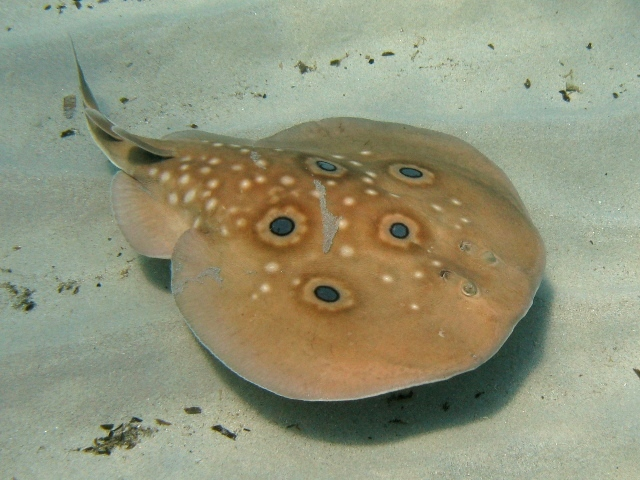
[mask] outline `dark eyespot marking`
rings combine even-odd
[[[419,170],[413,168],[407,167],[403,167],[399,169],[399,172],[406,177],[411,178],[421,178],[424,174]]]
[[[315,296],[320,300],[329,303],[334,303],[340,299],[340,293],[334,288],[330,286],[326,285],[320,285],[315,288],[314,291]]]
[[[293,220],[287,217],[282,216],[275,219],[270,223],[269,228],[272,233],[278,236],[286,236],[292,233],[295,228],[295,224]]]
[[[400,239],[403,239],[408,237],[409,233],[409,229],[405,224],[401,223],[393,223],[390,228],[389,231],[393,237]]]
[[[324,171],[329,172],[335,172],[337,169],[336,165],[333,164],[323,160],[318,160],[320,161],[316,161],[316,163],[317,167]]]

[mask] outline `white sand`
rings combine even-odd
[[[639,4],[636,0],[532,2],[384,1],[112,1],[79,10],[70,4],[63,14],[43,10],[44,0],[10,1],[1,5],[0,154],[0,478],[285,478],[638,478],[640,455],[640,380],[632,368],[640,368],[640,126]],[[500,352],[480,369],[442,383],[415,388],[411,399],[390,402],[389,396],[347,403],[315,404],[285,400],[242,381],[209,356],[188,331],[168,291],[168,264],[139,257],[126,243],[111,216],[108,190],[113,170],[91,140],[80,112],[70,121],[62,115],[62,97],[79,92],[67,32],[73,36],[87,77],[100,103],[116,123],[139,134],[157,136],[197,123],[204,131],[257,138],[310,119],[348,115],[411,124],[455,134],[480,149],[506,171],[521,194],[549,250],[546,275],[533,307]],[[135,414],[151,427],[156,417],[172,422],[130,450],[115,450],[109,458],[75,451],[103,434],[98,424],[126,421]],[[12,308],[8,284],[31,289],[37,306],[28,313]],[[239,432],[235,442],[209,429],[215,423]],[[567,81],[580,87],[567,104],[559,93]],[[300,60],[318,69],[303,76],[294,66]],[[183,408],[202,406],[202,415],[186,415]],[[60,282],[77,282],[72,289],[58,293]],[[78,135],[60,139],[61,131],[78,128]],[[338,69],[328,62],[349,54]]]

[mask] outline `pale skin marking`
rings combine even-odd
[[[271,288],[269,284],[265,283],[260,286],[260,291],[263,293],[269,293],[271,290]]]
[[[250,153],[250,149],[245,148],[241,148],[243,149],[240,149],[240,153],[241,153],[245,154]]]
[[[376,178],[377,176],[378,175],[374,172],[368,171],[366,171],[365,174],[372,178]]]
[[[351,160],[353,161],[348,162],[355,166],[362,166],[362,163],[355,161]]]
[[[168,199],[169,204],[174,206],[177,205],[178,201],[178,195],[175,193],[173,192],[169,194]]]
[[[381,278],[383,282],[388,283],[392,283],[394,280],[392,276],[387,274],[383,274]]]
[[[360,152],[360,155],[366,156],[371,155],[372,152],[368,150],[364,150]]]
[[[194,222],[192,228],[197,229],[201,224],[201,217],[197,217]]]
[[[349,224],[348,220],[341,218],[338,224],[339,228],[344,230],[345,229],[347,228]]]
[[[209,190],[205,190],[201,192],[200,197],[203,199],[210,197],[212,194],[213,193]]]
[[[261,184],[265,183],[266,181],[266,177],[261,175],[260,176],[256,176],[254,179],[256,183]]]
[[[415,279],[420,279],[424,277],[424,272],[420,271],[415,271],[413,275]]]
[[[282,177],[281,177],[280,181],[282,185],[287,186],[291,186],[295,184],[295,180],[293,177],[286,175]]]
[[[250,180],[246,179],[245,179],[240,182],[240,189],[241,191],[245,191],[251,188],[252,184]]]
[[[352,197],[345,197],[343,200],[343,204],[346,206],[353,206],[355,203],[355,199]]]
[[[274,273],[278,271],[280,267],[279,267],[278,263],[274,262],[270,262],[266,264],[264,268],[268,273]]]
[[[247,224],[247,220],[244,218],[239,218],[236,222],[236,226],[239,228],[244,228]]]
[[[444,209],[440,206],[436,204],[431,204],[431,208],[438,212],[442,212],[443,210]]]
[[[344,159],[344,156],[335,154],[330,156],[334,157],[332,158],[339,159]]]
[[[221,160],[219,159],[221,158],[215,157],[211,158],[206,162],[210,165],[214,166],[220,164]]]
[[[192,157],[190,155],[186,155],[180,158],[181,163],[182,162],[187,162],[192,160]]]
[[[171,179],[171,173],[167,171],[164,171],[160,176],[160,181],[161,183],[165,183]]]
[[[204,166],[199,169],[199,172],[204,175],[210,174],[209,173],[213,170],[208,166]]]
[[[189,170],[190,169],[190,165],[188,164],[184,164],[179,167],[179,170],[184,172],[185,171]]]
[[[462,202],[456,198],[451,198],[451,203],[457,206],[461,206],[462,204]]]
[[[375,190],[371,189],[366,189],[365,192],[367,194],[373,196],[377,195],[379,193]]]
[[[216,142],[212,144],[215,147],[220,147],[224,146],[224,144],[219,142]]]
[[[340,247],[339,252],[341,256],[346,257],[352,257],[354,253],[354,251],[353,247],[346,245],[344,245]]]
[[[469,224],[470,222],[470,220],[469,219],[465,217],[461,217],[460,220],[462,223]]]
[[[239,164],[236,164],[231,167],[232,172],[233,171],[241,171],[243,170],[243,166]]]
[[[362,180],[364,183],[369,184],[373,184],[374,182],[375,181],[371,178],[367,177],[363,177]]]
[[[208,181],[207,180],[206,187],[212,190],[218,187],[219,183],[220,183],[218,179],[212,179]]]
[[[154,177],[158,172],[159,171],[157,167],[153,167],[148,170],[148,175],[152,177]]]
[[[190,175],[188,174],[183,174],[183,175],[179,177],[178,182],[181,185],[185,185],[189,183],[190,179]]]
[[[196,194],[196,190],[194,189],[189,189],[185,194],[183,198],[183,203],[190,203],[195,198]]]
[[[419,306],[415,303],[410,305],[410,308],[415,311],[419,310]]]
[[[206,211],[210,211],[214,210],[217,205],[218,201],[214,198],[210,198],[205,204],[205,209]]]
[[[432,266],[437,267],[442,267],[442,262],[437,260],[434,260],[431,262]]]

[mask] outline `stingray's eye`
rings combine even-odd
[[[340,295],[339,291],[331,286],[327,285],[318,285],[314,290],[314,294],[318,300],[329,303],[334,303],[340,299]]]
[[[271,232],[275,235],[280,236],[285,236],[289,235],[294,231],[295,227],[295,223],[291,218],[282,216],[275,219],[270,223],[269,228]]]
[[[255,228],[261,240],[267,243],[278,247],[291,245],[299,242],[307,230],[306,223],[306,217],[296,208],[292,206],[271,208],[262,218],[257,224]]]
[[[425,233],[420,228],[415,220],[403,214],[394,213],[385,215],[379,222],[378,233],[379,239],[385,244],[399,247],[406,248],[413,243],[419,243],[419,237],[424,237]]]
[[[408,237],[410,233],[408,226],[401,222],[397,222],[392,224],[389,230],[392,236],[398,239],[404,239]]]
[[[315,306],[319,309],[333,312],[343,310],[349,308],[354,304],[354,300],[350,290],[342,281],[324,277],[317,277],[311,279],[304,284],[302,294],[305,301]]]
[[[348,171],[339,164],[332,160],[325,159],[320,157],[310,157],[306,159],[306,164],[313,173],[321,176],[334,178],[341,177]]]
[[[421,178],[424,175],[423,172],[417,169],[409,167],[401,167],[398,171],[399,171],[399,173],[405,177],[413,179],[417,178]]]
[[[421,186],[430,185],[435,181],[435,174],[426,168],[420,166],[409,164],[399,164],[391,164],[388,170],[393,177],[409,185]]]

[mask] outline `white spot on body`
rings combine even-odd
[[[221,161],[220,158],[216,157],[212,157],[206,162],[210,165],[214,166],[220,164]]]
[[[199,169],[199,172],[204,175],[210,174],[209,173],[213,170],[208,166],[204,166]]]
[[[188,174],[184,174],[179,177],[178,182],[181,185],[186,185],[190,180],[190,175]]]
[[[171,179],[171,173],[167,171],[164,171],[160,176],[160,181],[161,183],[165,183]]]
[[[465,217],[461,217],[460,220],[462,223],[469,224],[470,222],[470,220],[469,219]]]
[[[219,183],[220,183],[218,179],[212,179],[208,181],[207,180],[206,187],[212,190],[218,187]]]
[[[185,194],[183,198],[183,203],[189,203],[195,198],[196,194],[196,190],[194,189],[189,189]]]
[[[383,282],[388,283],[392,283],[394,280],[392,276],[387,274],[383,274],[381,278]]]
[[[431,262],[432,266],[436,267],[440,267],[442,266],[442,262],[437,260],[434,260]]]
[[[190,169],[190,165],[188,164],[184,164],[179,167],[180,172],[181,171],[186,171]]]
[[[153,177],[158,174],[158,169],[157,167],[153,167],[148,170],[148,174],[152,177]]]
[[[216,142],[212,144],[214,147],[221,147],[225,144],[218,142]]]
[[[431,204],[431,208],[436,211],[438,212],[442,212],[443,210],[443,209],[440,205],[436,204]]]
[[[367,177],[363,177],[362,180],[364,183],[369,184],[373,184],[374,182],[375,181],[371,178]]]
[[[178,196],[176,193],[172,192],[173,193],[170,193],[168,197],[168,201],[170,205],[177,205],[178,201]]]
[[[371,155],[372,152],[368,150],[364,150],[360,152],[360,155],[366,156]]]
[[[372,196],[378,195],[378,192],[376,190],[372,189],[367,189],[366,188],[365,193]]]
[[[241,148],[243,149],[240,149],[240,153],[246,154],[250,152],[250,149],[245,148]]]
[[[254,179],[256,183],[261,184],[265,183],[266,181],[266,177],[261,175],[260,176],[256,176]]]
[[[349,162],[349,163],[355,166],[362,166],[362,163],[361,163],[357,161],[352,160],[350,161]]]
[[[218,201],[214,198],[210,198],[205,204],[205,209],[206,211],[210,211],[214,210],[217,205]]]
[[[419,306],[415,303],[410,305],[410,308],[415,311],[419,310]]]
[[[287,186],[291,186],[295,184],[295,180],[293,177],[286,175],[282,177],[281,176],[280,182],[282,185]]]
[[[457,206],[461,206],[462,204],[462,202],[456,198],[451,198],[451,203]]]
[[[425,272],[417,270],[419,271],[415,271],[413,275],[415,279],[420,279],[424,277],[424,273]]]
[[[273,273],[277,272],[280,268],[278,263],[274,262],[270,262],[266,264],[264,268],[268,273]]]
[[[271,288],[269,284],[265,283],[260,286],[260,291],[263,293],[269,293],[271,290]]]
[[[346,257],[352,257],[354,253],[354,248],[348,245],[344,245],[340,247],[339,252],[341,256]]]
[[[244,218],[238,218],[240,219],[236,220],[236,226],[239,228],[244,228],[247,224],[247,220]]]
[[[338,223],[339,228],[344,230],[345,229],[349,226],[349,222],[345,219],[341,217]]]
[[[233,171],[241,171],[243,168],[244,167],[240,164],[236,164],[231,167],[232,172]]]
[[[240,182],[240,190],[243,191],[250,189],[252,184],[250,180],[246,179],[245,179]]]
[[[351,206],[355,204],[355,199],[352,197],[345,197],[343,200],[343,204],[346,206]]]
[[[192,157],[190,155],[186,155],[180,158],[181,163],[182,162],[187,162],[192,160]]]
[[[330,156],[334,157],[332,158],[339,159],[344,159],[344,156],[335,154]]]

